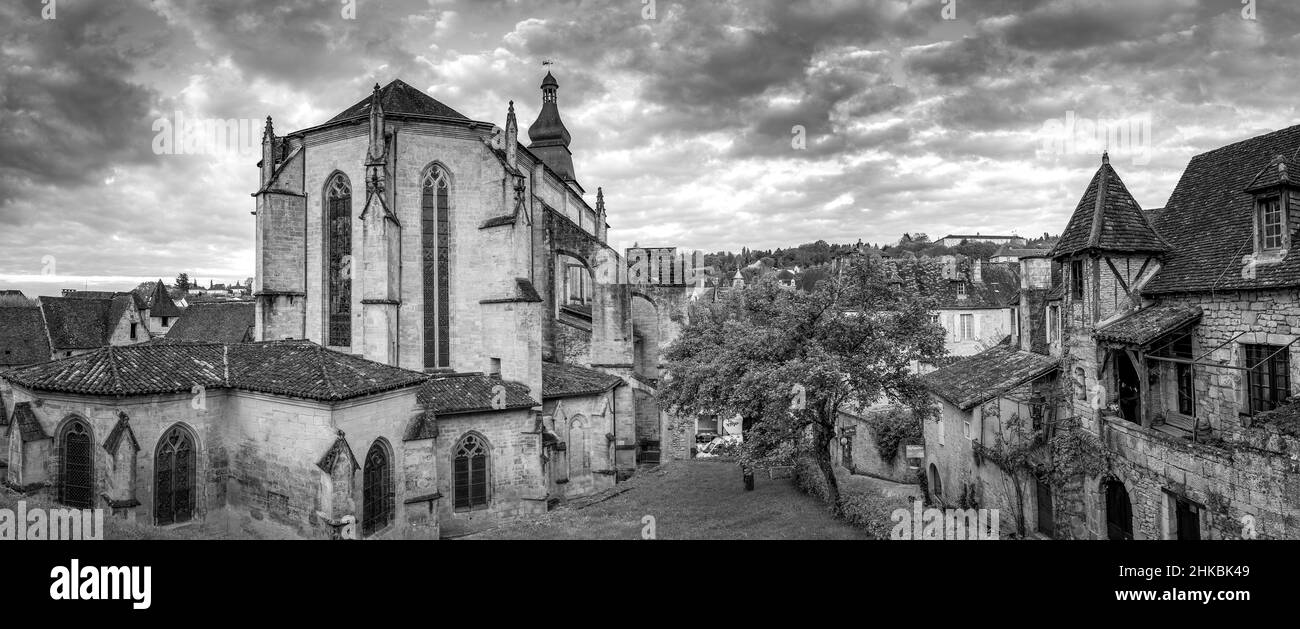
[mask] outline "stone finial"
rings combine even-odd
[[[1103,165],[1107,165],[1109,164],[1109,160],[1108,151],[1104,151],[1102,157],[1102,163]]]

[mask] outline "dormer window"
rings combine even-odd
[[[1261,198],[1258,202],[1260,233],[1260,243],[1263,251],[1279,251],[1286,248],[1285,237],[1286,233],[1285,224],[1285,214],[1280,195]]]
[[[968,288],[965,282],[959,282],[957,286],[957,295],[958,299],[967,299],[969,295],[968,292]]]

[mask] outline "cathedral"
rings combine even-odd
[[[546,510],[548,501],[601,490],[632,473],[639,462],[656,461],[666,447],[679,457],[687,443],[663,443],[669,418],[653,404],[659,352],[676,334],[690,289],[679,279],[625,282],[626,273],[608,274],[611,264],[625,267],[639,251],[617,252],[606,242],[609,226],[603,189],[591,196],[579,181],[558,101],[559,83],[549,71],[540,84],[540,109],[523,144],[513,101],[508,106],[503,126],[472,119],[397,79],[321,125],[279,136],[267,118],[256,203],[256,332],[258,340],[303,339],[375,362],[429,374],[435,382],[481,373],[491,381],[522,384],[539,408],[521,418],[507,408],[465,416],[429,414],[442,481],[441,526],[445,535],[474,529],[497,514]],[[489,453],[480,471],[473,452]],[[494,499],[493,491],[510,492],[508,499]],[[461,500],[462,486],[470,488],[468,502]]]
[[[557,98],[559,82],[548,72],[541,85],[540,111],[522,143],[513,102],[507,108],[504,126],[471,119],[397,79],[320,125],[278,136],[267,117],[256,200],[255,339],[162,340],[100,349],[0,372],[0,482],[27,495],[42,494],[71,507],[109,509],[115,517],[165,527],[197,526],[214,537],[417,538],[461,536],[613,487],[644,464],[689,456],[688,425],[654,404],[661,350],[678,334],[692,288],[681,273],[654,263],[674,258],[674,248],[614,250],[609,244],[604,191],[589,194],[579,181]]]

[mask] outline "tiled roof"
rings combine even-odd
[[[1097,339],[1140,345],[1145,345],[1169,332],[1200,319],[1202,312],[1200,306],[1185,306],[1161,305],[1142,309],[1095,331],[1093,336]]]
[[[150,310],[149,315],[152,317],[180,317],[185,312],[170,298],[163,283],[160,279],[156,284],[149,303]]]
[[[531,408],[540,404],[530,397],[527,385],[477,373],[446,373],[431,375],[419,391],[418,400],[421,405],[437,415]],[[494,389],[498,386],[504,387],[504,404],[499,408],[493,408]]]
[[[26,365],[46,361],[52,357],[41,309],[33,305],[21,307],[11,306],[0,306],[0,366]]]
[[[547,399],[600,394],[610,390],[623,382],[622,377],[575,365],[547,362],[543,362],[543,398]]]
[[[202,341],[222,343],[239,343],[254,340],[253,329],[255,325],[255,304],[249,300],[236,302],[213,302],[192,305],[174,326],[170,329],[165,337],[167,341]]]
[[[40,297],[40,305],[48,331],[50,342],[54,350],[87,349],[106,346],[116,320],[110,320],[114,309],[114,299],[88,299],[57,297]]]
[[[1015,387],[1049,372],[1057,367],[1057,360],[1051,356],[1023,351],[1008,345],[999,345],[964,360],[922,376],[922,380],[930,391],[963,410],[967,410],[984,401],[997,396]]]
[[[1263,168],[1244,190],[1252,193],[1275,187],[1286,185],[1290,186],[1300,184],[1300,171],[1297,167],[1297,160],[1283,155],[1277,155],[1268,165]]]
[[[1292,254],[1279,263],[1256,266],[1254,279],[1242,278],[1242,256],[1252,253],[1254,196],[1245,190],[1281,155],[1293,160],[1300,149],[1300,124],[1206,152],[1192,158],[1164,208],[1158,215],[1155,227],[1173,248],[1165,255],[1160,272],[1142,289],[1149,293],[1189,291],[1257,289],[1300,285],[1300,255]]]
[[[1093,249],[1118,252],[1164,252],[1170,247],[1158,234],[1110,164],[1108,157],[1103,156],[1102,164],[1088,186],[1052,253],[1054,257],[1067,256],[1082,251]]]
[[[117,395],[141,395],[189,391],[196,385],[208,388],[231,388],[326,401],[336,401],[416,385],[425,379],[424,374],[381,364],[327,349],[307,341],[272,341],[268,342],[223,345],[214,343],[155,343],[118,347],[105,347],[92,352],[39,365],[11,370],[6,376],[11,380],[32,389],[88,394]]]
[[[392,81],[380,89],[380,102],[385,116],[402,115],[414,115],[444,117],[468,120],[465,116],[433,98],[422,91],[398,79]],[[371,98],[369,94],[360,101],[329,120],[326,124],[361,116],[368,116]]]
[[[23,443],[50,438],[32,411],[30,402],[22,402],[15,405],[11,421],[12,425],[9,431],[18,430]]]

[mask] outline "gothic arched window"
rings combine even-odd
[[[331,346],[351,346],[352,230],[352,191],[347,177],[341,173],[336,173],[326,188],[326,221],[328,256],[328,325],[327,344]]]
[[[62,429],[59,440],[60,456],[59,502],[70,507],[86,509],[92,508],[94,503],[93,478],[93,457],[91,432],[88,424],[80,418],[72,418]]]
[[[155,466],[155,496],[156,502],[155,517],[157,526],[189,521],[193,516],[195,501],[196,456],[194,442],[190,432],[179,426],[174,426],[165,433],[158,445]]]
[[[483,438],[475,434],[468,434],[459,442],[454,452],[454,509],[459,510],[467,510],[487,507],[489,500],[489,474],[490,448]]]
[[[363,473],[363,513],[362,534],[368,536],[383,529],[392,523],[394,518],[394,499],[391,466],[387,447],[381,442],[377,440],[366,455]]]
[[[450,367],[450,305],[449,294],[450,264],[449,247],[450,237],[449,178],[445,170],[436,165],[427,170],[422,182],[421,229],[424,311],[423,316],[424,338],[424,367],[429,368]]]
[[[590,473],[590,458],[587,445],[587,432],[580,415],[579,418],[573,420],[570,426],[569,434],[568,455],[570,477]]]

